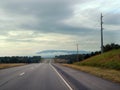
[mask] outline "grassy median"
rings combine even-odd
[[[0,69],[3,69],[13,67],[22,66],[26,64],[22,63],[17,63],[19,64],[14,63],[12,64],[0,64]]]

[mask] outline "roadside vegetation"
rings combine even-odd
[[[105,79],[110,80],[114,82],[120,83],[120,49],[116,49],[109,51],[102,54],[97,55],[87,59],[80,62],[76,62],[72,64],[62,64],[65,66],[75,69],[82,71],[87,72],[91,74],[93,74],[97,76],[101,77]]]
[[[0,64],[0,69],[3,69],[13,67],[21,66],[26,65],[24,63],[20,63],[18,64],[15,63],[11,64]]]
[[[25,57],[21,56],[13,56],[9,57],[7,56],[5,57],[0,57],[0,69],[8,68],[13,67],[20,66],[33,63],[37,63],[41,62],[41,56],[35,56],[31,57],[23,56]]]
[[[79,65],[82,66],[80,65],[85,66],[93,66],[97,67],[106,68],[120,70],[120,49],[115,50],[117,49],[113,50],[112,50],[108,52],[98,55],[94,56],[83,61],[74,63],[74,65]]]
[[[111,69],[103,68],[105,69],[97,67],[85,66],[80,66],[79,64],[79,66],[75,64],[61,64],[64,66],[72,68],[78,70],[89,73],[102,78],[109,80],[113,82],[120,83],[120,71],[119,70]]]
[[[75,54],[67,55],[63,55],[55,56],[55,61],[62,63],[66,63],[71,64],[75,62],[82,61],[83,61],[87,59],[100,54],[100,51],[96,51],[94,52],[93,52],[85,54],[78,54],[80,55]],[[120,49],[120,45],[112,43],[110,44],[108,44],[104,46],[104,52],[107,52],[114,49]],[[114,62],[112,63],[117,63],[115,62]],[[78,55],[78,60],[77,58]],[[101,55],[101,57],[102,57],[102,56]]]
[[[79,61],[76,61],[76,60],[75,56],[74,59],[71,59],[70,58],[71,55],[69,55],[66,57],[63,57],[66,55],[62,56],[57,56],[57,58],[61,58],[67,61],[68,62],[65,64],[66,63],[62,64],[62,65],[75,69],[82,71],[87,72],[91,74],[95,75],[99,77],[101,77],[108,80],[112,80],[111,81],[120,83],[120,45],[116,44],[115,44],[111,43],[113,44],[108,44],[104,46],[104,53],[102,54],[100,54],[100,51],[96,52],[92,52],[88,54],[85,54],[79,55]],[[66,64],[68,63],[72,60],[72,63],[68,64]],[[68,57],[69,56],[69,59]]]
[[[25,56],[14,56],[10,57],[6,56],[4,57],[0,57],[0,63],[39,63],[41,60],[41,56],[35,56],[31,57]]]

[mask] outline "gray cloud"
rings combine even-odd
[[[120,13],[115,13],[117,14],[112,14],[106,15],[105,19],[104,17],[105,24],[114,25],[120,25]]]
[[[4,6],[3,4],[4,10],[7,10],[5,11],[10,13],[9,14],[18,16],[17,15],[21,16],[19,15],[31,16],[35,18],[38,23],[30,22],[25,23],[21,23],[16,27],[19,27],[21,29],[32,30],[36,30],[41,32],[50,33],[52,32],[57,33],[70,34],[71,33],[75,34],[79,32],[80,29],[80,32],[84,29],[84,31],[87,29],[81,28],[75,27],[68,25],[64,23],[61,23],[61,21],[68,19],[73,16],[73,6],[77,4],[78,2],[77,0],[73,1],[74,0],[63,0],[59,1],[53,0],[44,0],[46,1],[38,0],[33,1],[31,0],[30,2],[28,1],[21,1],[11,0],[14,2],[8,1],[4,2]],[[81,1],[83,0],[79,1],[79,3],[83,3],[83,1]],[[27,20],[24,18],[23,16],[24,20]],[[76,33],[74,32],[77,31]]]
[[[120,12],[117,7],[119,6],[119,0],[114,1],[114,0],[109,1],[109,0],[102,1],[92,0],[1,0],[0,7],[0,16],[1,14],[0,21],[0,41],[5,41],[3,44],[7,45],[7,41],[10,45],[11,43],[8,42],[12,42],[13,45],[15,42],[24,43],[28,43],[28,45],[31,43],[37,44],[36,46],[42,43],[42,50],[44,47],[44,45],[48,45],[51,47],[61,48],[64,43],[65,48],[69,49],[73,49],[75,48],[71,46],[70,47],[71,43],[76,42],[80,43],[81,48],[90,50],[90,48],[94,49],[98,49],[100,44],[100,13],[103,12],[104,20],[104,35],[105,43],[116,42],[116,43],[120,43],[118,38],[120,38],[119,33],[120,33],[119,28],[120,22],[119,15],[120,17]],[[47,36],[52,36],[57,35],[54,37],[49,37]],[[26,44],[22,46],[26,48]],[[68,44],[70,45],[66,45],[66,41]],[[116,11],[113,10],[116,9]],[[65,37],[63,38],[60,37]],[[36,48],[35,46],[34,49]]]

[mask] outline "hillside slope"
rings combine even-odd
[[[115,69],[120,70],[120,49],[116,49],[118,50],[112,50],[108,52],[106,52],[102,54],[94,56],[83,61],[75,63],[77,65],[89,66],[93,66],[105,68]]]

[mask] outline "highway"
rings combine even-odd
[[[44,63],[40,63],[38,64],[31,64],[23,66],[11,68],[5,69],[0,70],[0,90],[120,90],[120,84],[113,83],[94,76],[86,73],[75,70],[65,67],[62,66],[58,64]]]

